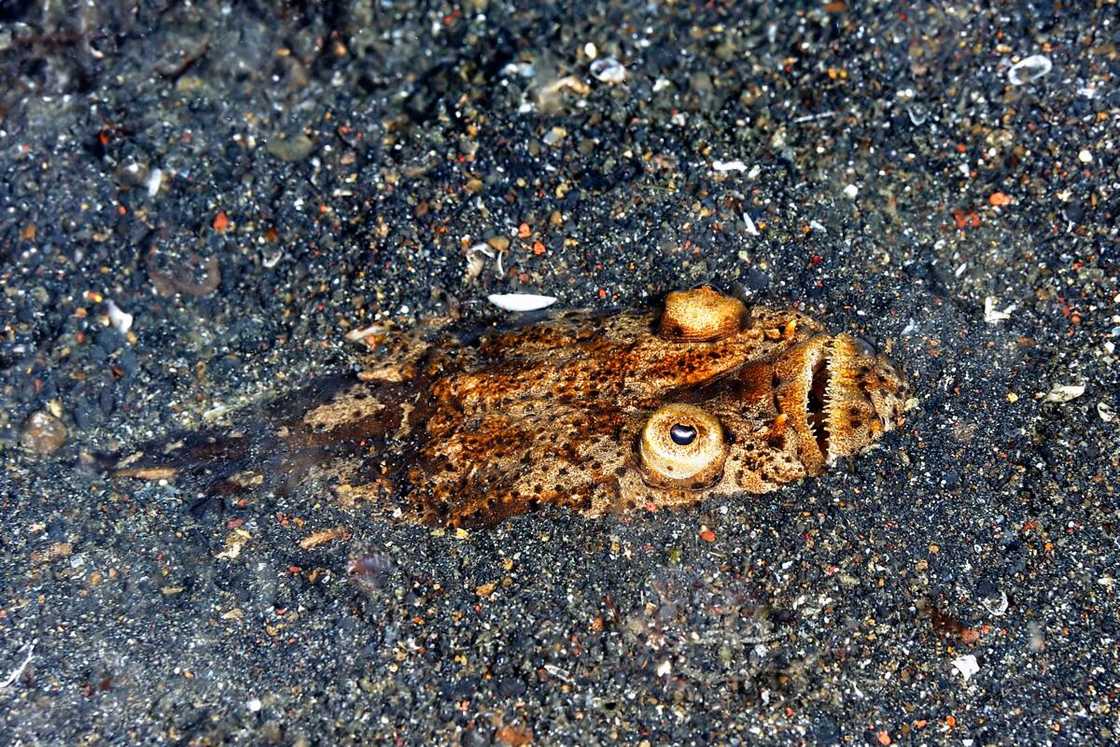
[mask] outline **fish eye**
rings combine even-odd
[[[682,446],[687,446],[693,442],[697,434],[697,429],[693,426],[676,423],[670,427],[670,437],[675,444]]]
[[[716,417],[701,408],[691,405],[676,403],[661,407],[649,416],[642,430],[638,449],[643,475],[648,483],[659,486],[697,488],[707,487],[716,481],[722,472],[728,449],[723,427]]]

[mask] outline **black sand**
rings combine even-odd
[[[561,12],[486,3],[36,3],[0,0],[0,743],[18,744],[139,743],[754,743],[1110,743],[1120,736],[1118,433],[1120,324],[1118,11],[1042,3],[846,8],[842,2],[776,11],[717,3],[585,3]],[[509,317],[484,301],[488,292],[546,292],[566,307],[645,306],[669,290],[705,283],[765,303],[796,305],[887,350],[910,376],[921,402],[905,429],[868,456],[769,497],[710,502],[695,510],[592,521],[553,510],[465,536],[379,522],[326,496],[263,496],[209,502],[168,485],[107,482],[82,456],[123,447],[348,367],[342,336],[353,325],[455,311],[470,325]],[[55,413],[67,433],[54,453],[51,433],[24,425],[37,412]],[[373,557],[363,589],[345,575],[351,554]],[[351,534],[305,550],[300,540],[335,526]],[[1029,55],[1044,55],[1053,67],[1022,66],[1013,85],[1008,68]],[[134,318],[126,334],[109,320],[109,301]],[[503,263],[469,249],[484,241]]]

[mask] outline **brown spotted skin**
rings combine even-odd
[[[888,361],[863,349],[850,335],[829,336],[817,322],[798,312],[745,306],[706,288],[674,293],[669,309],[605,315],[571,311],[533,325],[464,343],[451,336],[372,331],[359,340],[365,346],[358,378],[319,382],[250,416],[233,432],[196,434],[148,447],[115,465],[118,477],[177,479],[187,474],[205,482],[209,491],[229,493],[263,485],[271,489],[327,487],[342,501],[370,500],[409,519],[440,525],[480,527],[554,503],[593,516],[633,509],[688,505],[716,495],[759,494],[822,471],[838,458],[857,454],[900,423],[908,401],[907,386]],[[651,414],[673,403],[688,404],[715,418],[724,431],[712,469],[695,471],[704,481],[693,485],[643,464],[638,445]],[[682,422],[674,434],[684,444],[694,431]],[[673,470],[672,452],[656,469]]]

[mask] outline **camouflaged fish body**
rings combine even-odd
[[[265,483],[327,483],[343,501],[366,499],[398,507],[405,516],[433,524],[486,525],[552,503],[595,516],[631,508],[685,505],[717,495],[765,493],[783,484],[819,473],[838,458],[858,453],[901,422],[908,389],[890,364],[847,335],[828,336],[817,322],[798,312],[746,306],[736,300],[702,288],[668,294],[663,310],[609,315],[569,312],[531,326],[485,336],[467,345],[445,335],[432,340],[371,330],[356,336],[366,348],[358,380],[311,388],[298,397],[276,402],[235,440],[222,433],[187,440],[177,449],[147,449],[115,472],[124,477],[175,476],[186,470],[224,492],[242,489],[246,474],[266,476]],[[217,459],[194,455],[199,445],[225,455]]]

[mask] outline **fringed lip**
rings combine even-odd
[[[797,435],[797,449],[801,462],[810,474],[817,474],[825,469],[829,456],[830,432],[828,423],[831,403],[830,387],[831,371],[831,338],[820,335],[793,349],[775,366],[778,384],[775,394],[777,411],[787,418]]]

